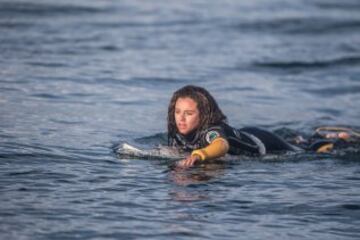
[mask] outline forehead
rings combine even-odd
[[[182,107],[191,108],[197,108],[197,103],[192,98],[188,97],[179,97],[176,102],[176,103],[175,107],[178,108]]]

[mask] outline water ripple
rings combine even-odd
[[[359,94],[360,92],[360,86],[356,85],[352,86],[343,86],[329,87],[314,89],[304,89],[304,91],[315,94],[319,96],[326,97],[333,97],[337,95],[342,95]]]
[[[7,16],[21,15],[28,16],[54,16],[59,15],[57,16],[71,15],[92,14],[101,13],[105,11],[105,10],[109,11],[112,9],[102,9],[98,7],[67,5],[53,4],[43,3],[25,2],[19,3],[13,2],[7,1],[9,2],[4,2],[0,3],[0,14],[2,17]]]
[[[343,57],[331,59],[327,59],[311,61],[285,61],[281,62],[281,61],[258,62],[253,63],[253,67],[254,66],[258,68],[265,68],[281,70],[288,71],[286,70],[297,69],[316,69],[329,68],[343,66],[356,66],[360,65],[360,57],[358,56],[345,56],[347,57]]]
[[[233,25],[231,27],[242,31],[246,30],[251,32],[256,31],[274,32],[278,32],[286,34],[298,35],[302,34],[307,35],[334,34],[341,32],[345,32],[352,31],[360,29],[360,20],[354,19],[347,20],[343,19],[337,19],[316,17],[312,17],[286,18],[282,18],[268,19],[244,22]]]

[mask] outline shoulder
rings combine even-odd
[[[227,136],[226,131],[226,127],[224,124],[220,124],[218,125],[214,125],[210,127],[203,131],[203,132],[201,135],[202,140],[207,144],[209,144],[215,139],[219,137],[225,138],[226,140]]]

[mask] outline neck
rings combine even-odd
[[[195,129],[190,132],[184,135],[185,134],[177,133],[179,134],[189,142],[192,142],[197,134],[198,129]]]

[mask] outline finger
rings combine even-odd
[[[177,166],[182,167],[182,168],[187,167],[187,163],[188,165],[187,160],[188,159],[186,159],[179,161],[177,164]]]
[[[346,140],[350,138],[350,135],[346,132],[340,132],[338,135],[339,138]]]
[[[194,162],[194,159],[188,159],[186,163],[186,166],[189,167],[193,166]]]
[[[178,162],[177,161],[177,166],[182,167],[184,167],[185,162],[184,161],[186,160],[182,160]]]
[[[184,159],[184,164],[183,165],[184,167],[188,167],[188,163],[189,165],[188,160],[187,158],[185,161]]]

